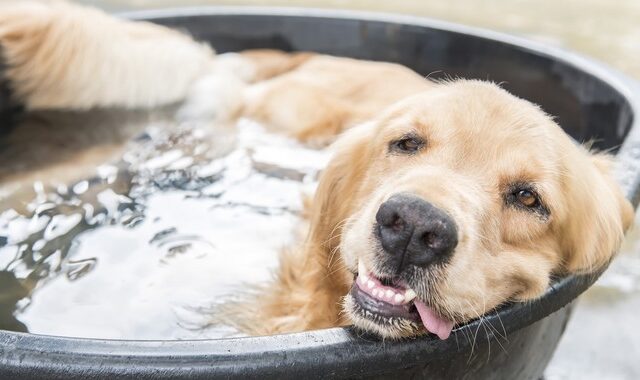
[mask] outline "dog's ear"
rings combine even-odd
[[[634,221],[634,210],[631,204],[625,197],[612,175],[612,160],[610,156],[602,154],[595,154],[585,159],[572,159],[572,164],[566,174],[569,184],[565,189],[567,204],[567,211],[565,227],[561,233],[564,247],[564,269],[571,273],[585,273],[592,272],[608,264],[613,255],[617,252],[624,238],[624,234]],[[590,154],[581,150],[580,155]]]
[[[339,243],[338,238],[342,225],[355,208],[357,203],[359,188],[367,174],[373,148],[371,141],[375,132],[375,125],[371,123],[365,123],[349,130],[340,136],[332,146],[333,156],[328,165],[321,174],[311,209],[310,220],[311,224],[308,237],[311,243],[320,244],[323,248],[332,249]]]

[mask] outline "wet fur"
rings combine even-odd
[[[592,272],[606,265],[618,248],[633,218],[633,210],[610,175],[611,157],[593,154],[573,143],[553,120],[532,104],[512,96],[493,84],[474,81],[432,82],[399,65],[303,53],[287,53],[263,50],[244,52],[235,56],[217,57],[211,48],[175,31],[147,23],[118,20],[99,11],[54,1],[37,3],[21,2],[0,7],[0,44],[15,99],[30,109],[85,109],[117,106],[126,108],[155,107],[189,98],[196,90],[197,79],[208,76],[219,84],[210,104],[199,112],[217,115],[219,121],[227,123],[241,116],[253,118],[275,130],[319,147],[334,141],[334,157],[324,172],[308,211],[309,227],[298,245],[285,250],[273,282],[220,306],[214,315],[215,322],[229,324],[250,335],[272,334],[354,324],[389,338],[421,333],[419,327],[404,323],[383,327],[359,316],[347,294],[351,286],[358,259],[364,260],[379,273],[383,271],[371,228],[371,214],[381,202],[400,189],[418,194],[451,213],[463,230],[453,262],[439,273],[435,282],[433,274],[418,271],[410,276],[421,299],[427,300],[438,312],[460,323],[477,317],[507,301],[528,301],[543,294],[552,274]],[[501,195],[513,181],[536,181],[552,214],[547,222],[504,205]],[[406,160],[384,153],[390,140],[409,130],[428,136],[429,152]],[[13,174],[25,181],[34,180],[28,173]],[[461,287],[463,281],[481,285]]]

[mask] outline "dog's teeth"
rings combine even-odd
[[[405,290],[404,299],[405,302],[409,302],[411,301],[417,296],[414,290],[410,289]]]
[[[386,290],[385,295],[386,298],[390,300],[390,298],[391,300],[393,296],[394,298],[395,293],[391,290]]]
[[[372,280],[368,280],[367,283],[367,287],[370,289],[374,288],[375,284]]]
[[[378,289],[374,289],[372,292],[372,294],[374,297],[378,297]]]
[[[405,299],[405,297],[401,294],[395,294],[394,300],[396,303],[400,303],[404,301]]]

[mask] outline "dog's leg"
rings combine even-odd
[[[326,94],[322,89],[304,82],[283,77],[279,77],[271,80],[250,86],[246,92],[245,103],[245,115],[252,119],[256,120],[274,130],[288,135],[311,146],[324,147],[333,141],[349,124],[353,111],[339,98]]]
[[[197,43],[187,36],[164,27],[147,23],[121,20],[94,9],[61,2],[40,3],[20,1],[0,6],[0,45],[4,62],[8,66],[5,75],[15,97],[29,109],[56,108],[86,109],[94,107],[149,107],[178,101],[184,98],[195,79],[208,71],[214,54],[208,46]]]

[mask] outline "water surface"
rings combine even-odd
[[[141,116],[141,112],[119,112],[120,117],[102,121],[100,113],[43,113],[26,115],[22,123],[3,138],[14,147],[1,153],[0,160],[23,169],[20,175],[5,169],[0,204],[0,328],[43,334],[93,338],[148,339],[217,338],[235,333],[225,327],[206,328],[210,311],[218,303],[236,293],[247,284],[269,281],[281,249],[292,241],[295,232],[303,227],[300,216],[303,196],[314,189],[317,172],[326,162],[326,152],[306,148],[292,140],[264,131],[260,125],[243,118],[233,130],[212,126],[205,120],[177,121],[169,110]],[[53,134],[66,130],[74,132],[70,141],[60,143],[53,138],[35,141],[16,137],[30,133]],[[90,149],[99,148],[100,153],[85,159],[86,165],[78,166],[74,151],[80,142]],[[38,150],[51,153],[48,163],[38,158]],[[99,142],[93,139],[91,128],[102,128]],[[40,129],[40,124],[61,128]]]

